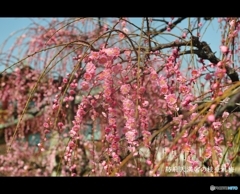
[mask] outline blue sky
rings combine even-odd
[[[202,36],[200,40],[203,41],[208,42],[211,47],[213,52],[217,51],[216,52],[217,56],[218,57],[220,53],[219,50],[220,43],[221,37],[221,33],[219,29],[219,24],[216,18],[210,23],[210,24],[207,29],[203,36]],[[188,19],[185,20],[179,24],[179,27],[184,28],[188,28]],[[133,23],[137,23],[139,27],[141,24],[142,18],[133,18],[131,19]],[[179,37],[181,34],[180,30],[175,28],[171,33],[177,34]],[[208,23],[204,25],[202,28],[202,33],[204,32],[206,27],[207,27]]]
[[[38,18],[0,18],[0,47],[1,49],[2,45],[7,38],[13,33],[19,30],[27,28],[33,21],[38,21]],[[7,45],[5,47],[4,45],[4,50],[6,50],[10,48],[16,39],[16,36],[15,36],[9,40]],[[20,31],[19,33],[16,33],[20,35],[21,35]]]
[[[2,46],[2,45],[7,38],[8,38],[10,34],[18,30],[23,29],[29,26],[32,22],[33,21],[38,21],[38,18],[0,18],[0,50]],[[219,57],[220,36],[220,30],[218,30],[218,23],[216,18],[211,24],[202,39],[203,40],[210,44],[211,48],[212,48],[213,52],[217,51],[217,57]],[[4,50],[5,51],[9,49],[13,44],[16,38],[16,36],[12,38],[11,38],[7,45],[5,45]],[[130,18],[131,21],[139,26],[141,26],[141,18]],[[186,21],[181,23],[181,28],[187,28],[188,26],[188,21]],[[178,35],[180,35],[179,30],[178,31]],[[18,33],[19,35],[22,33]],[[47,18],[50,19],[52,18]]]
[[[23,28],[26,28],[31,22],[32,21],[28,18],[0,18],[0,42],[1,46],[2,44],[9,36],[12,33]],[[7,46],[9,47],[10,45],[8,44]]]

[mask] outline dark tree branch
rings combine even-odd
[[[173,42],[168,43],[164,44],[161,44],[155,47],[153,47],[151,51],[154,51],[152,52],[159,50],[165,49],[166,48],[177,47],[186,46],[190,46],[190,41],[180,42],[175,41]]]
[[[223,112],[225,112],[225,111],[229,113],[238,112],[240,111],[240,103],[239,105],[240,99],[240,88],[238,87],[237,89],[232,92],[226,101],[227,102],[224,102],[218,106],[215,112],[215,118],[218,118],[222,116]]]
[[[214,53],[210,52],[212,53],[206,53],[201,50],[193,49],[194,50],[189,50],[179,53],[179,55],[190,54],[195,54],[200,58],[208,60],[212,63],[217,64],[220,60],[216,57]],[[234,68],[227,66],[225,66],[227,76],[231,79],[232,82],[236,82],[239,81],[239,77],[237,73],[234,69]]]
[[[178,42],[174,41],[169,43],[163,44],[161,44],[153,48],[152,47],[152,51],[162,50],[162,49],[174,47],[189,46],[193,45],[192,46],[197,48],[198,49],[194,49],[179,53],[181,54],[179,55],[190,54],[194,54],[198,55],[199,58],[205,59],[210,61],[211,63],[216,64],[221,60],[219,59],[218,59],[212,51],[209,45],[204,41],[201,42],[198,37],[194,36],[193,35],[189,41],[184,41]],[[225,66],[227,76],[231,79],[232,82],[240,81],[237,73],[233,68],[229,66]]]
[[[152,47],[152,51],[161,50],[167,48],[175,47],[188,46],[192,46],[196,48],[196,49],[189,50],[182,52],[179,53],[180,57],[181,55],[190,54],[196,54],[199,58],[207,60],[209,60],[211,63],[216,64],[221,60],[217,58],[208,44],[204,41],[200,41],[198,37],[194,36],[191,33],[192,37],[189,41],[185,41],[177,42],[176,41],[165,44],[161,44],[153,48]],[[240,99],[240,89],[237,89],[229,95],[229,101],[224,105],[218,105],[218,106],[215,112],[215,117],[218,118],[222,115],[224,111],[226,111],[230,113],[233,112],[239,112],[240,110],[240,105],[239,107]],[[232,83],[239,81],[239,77],[235,69],[227,65],[225,65],[226,72],[227,76],[231,79]]]
[[[147,28],[148,40],[149,48],[151,51],[152,47],[151,49],[151,44],[150,31],[149,20],[148,16],[146,19],[147,23]]]
[[[168,21],[167,21],[164,19],[154,19],[153,17],[152,21],[156,21],[166,23],[164,24],[168,25]]]
[[[183,20],[187,18],[188,17],[181,17],[179,18],[175,21],[173,22],[171,26],[168,26],[172,29],[177,25],[183,21]],[[167,26],[159,30],[154,32],[153,30],[152,32],[152,38],[153,38],[159,34],[167,30],[168,27]]]
[[[205,19],[207,21],[212,19],[212,17],[204,17],[204,21]]]

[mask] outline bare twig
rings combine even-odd
[[[179,18],[175,21],[173,22],[171,26],[170,27],[169,25],[170,29],[172,29],[177,25],[183,21],[183,20],[187,18],[188,17],[181,17]],[[154,32],[153,30],[152,34],[152,38],[158,35],[159,34],[160,34],[165,31],[167,30],[168,26],[165,27],[159,30]]]

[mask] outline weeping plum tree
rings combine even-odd
[[[132,23],[130,18],[71,18],[46,20],[44,26],[35,21],[19,35],[10,51],[1,54],[1,66],[5,69],[0,73],[1,119],[1,128],[7,148],[6,153],[0,156],[0,176],[196,176],[230,176],[239,161],[240,126],[239,117],[240,94],[238,94],[239,80],[238,76],[240,19],[234,18],[142,18],[140,24]],[[213,52],[210,43],[204,41],[204,33],[208,30],[212,30],[209,26],[213,21],[217,21],[221,32],[218,45],[220,56]]]

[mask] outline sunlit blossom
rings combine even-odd
[[[129,84],[125,84],[123,85],[122,85],[120,89],[122,94],[125,95],[129,93],[130,89],[130,85]]]
[[[165,98],[168,104],[169,103],[170,105],[174,105],[177,101],[177,99],[175,95],[176,94],[168,94],[170,95],[166,95]]]
[[[221,52],[225,54],[228,53],[229,50],[227,46],[222,45],[221,47],[220,45],[220,48]]]

